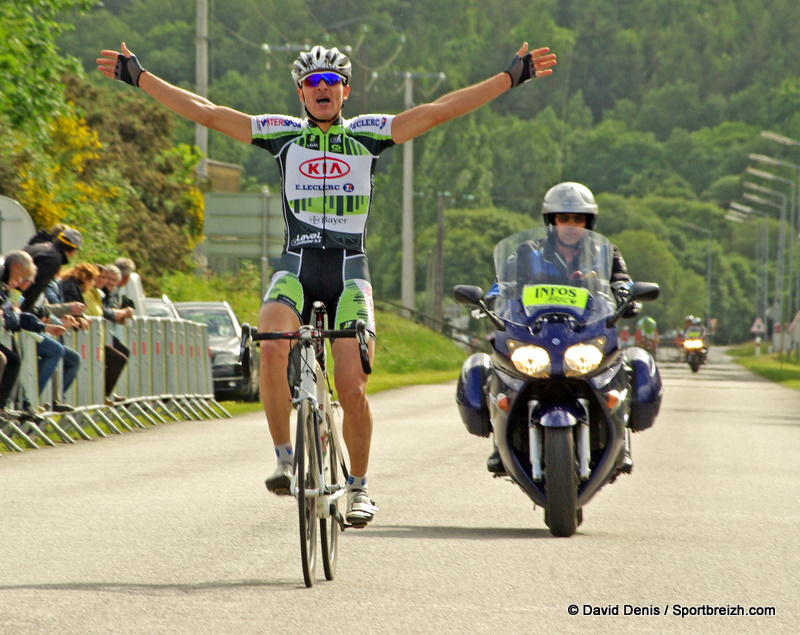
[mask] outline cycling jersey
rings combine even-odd
[[[645,334],[648,335],[653,335],[656,329],[657,325],[654,319],[653,319],[648,316],[639,320],[637,324],[637,328]]]
[[[252,143],[271,152],[279,164],[283,188],[284,242],[283,252],[296,251],[303,248],[340,249],[364,253],[367,222],[372,200],[374,167],[379,154],[395,144],[391,138],[391,127],[394,116],[388,115],[364,115],[346,120],[339,118],[326,133],[310,120],[280,115],[251,116]]]

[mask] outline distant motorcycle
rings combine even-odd
[[[492,341],[492,354],[476,353],[465,361],[455,395],[463,423],[471,434],[487,437],[493,433],[506,474],[543,510],[545,522],[553,536],[571,536],[583,519],[583,506],[604,486],[625,471],[624,442],[628,433],[651,427],[659,410],[663,387],[653,358],[636,345],[620,351],[615,325],[631,302],[653,300],[659,295],[658,285],[644,282],[634,283],[627,299],[619,308],[610,287],[613,247],[605,237],[586,230],[581,249],[586,261],[564,281],[547,281],[528,268],[537,245],[548,238],[546,227],[519,233],[500,241],[493,252],[499,291],[491,310],[480,287],[459,284],[454,290],[455,299],[489,317],[496,329]]]
[[[703,340],[698,338],[692,338],[684,340],[683,345],[686,360],[693,373],[697,373],[701,365],[705,364],[707,357],[707,349]]]

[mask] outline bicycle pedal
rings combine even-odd
[[[346,528],[362,529],[366,527],[368,525],[368,521],[363,523],[355,524],[349,523],[345,523],[344,526]]]

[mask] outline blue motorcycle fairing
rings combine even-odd
[[[563,427],[573,427],[586,417],[582,408],[577,405],[572,407],[565,405],[557,405],[549,408],[538,416],[538,422],[541,426],[554,428]]]

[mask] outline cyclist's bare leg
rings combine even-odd
[[[368,376],[364,374],[361,365],[357,340],[341,338],[334,341],[331,348],[334,361],[334,378],[339,402],[343,412],[343,423],[342,432],[350,460],[350,474],[366,475],[368,467],[373,421],[366,393],[366,388]],[[370,361],[374,359],[374,340],[369,340]]]
[[[290,420],[292,407],[290,391],[287,380],[288,352],[291,344],[285,340],[265,340],[260,342],[260,394],[262,404],[268,423],[273,442],[276,446],[291,443]],[[261,306],[258,318],[258,330],[262,332],[269,331],[293,331],[299,328],[300,323],[294,311],[286,305],[276,302],[268,302]]]

